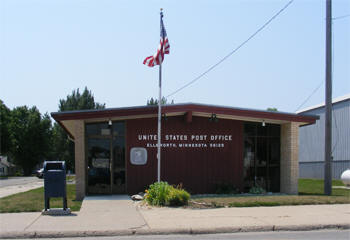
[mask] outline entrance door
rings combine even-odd
[[[245,191],[249,192],[249,189],[255,186],[261,187],[269,192],[280,192],[280,125],[272,124],[267,124],[263,126],[259,123],[245,123],[244,128],[244,179]]]
[[[124,122],[117,122],[109,126],[105,123],[86,124],[87,144],[87,194],[112,194],[125,193],[126,189],[125,182],[125,149],[124,126]]]

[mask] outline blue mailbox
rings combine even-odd
[[[49,202],[51,197],[62,197],[63,199],[63,209],[66,210],[67,208],[66,184],[66,171],[65,162],[63,161],[45,161],[44,164],[44,172],[43,170],[44,176],[44,183],[45,211],[46,211],[51,208],[50,207],[50,202]]]

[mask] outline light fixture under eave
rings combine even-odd
[[[109,120],[108,123],[109,126],[112,126],[112,120]]]
[[[264,119],[262,122],[262,126],[265,127],[266,126],[265,121]]]
[[[209,119],[210,122],[218,122],[218,118],[217,118],[216,114],[213,113]]]

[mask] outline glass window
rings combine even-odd
[[[268,127],[268,133],[269,131],[268,136],[271,137],[276,137],[280,138],[280,125],[274,124],[269,124]]]
[[[113,132],[113,136],[124,136],[125,134],[125,123],[122,121],[117,121],[112,123],[112,126],[109,126],[107,120],[106,122],[96,123],[90,123],[86,124],[86,135],[89,136],[106,135],[110,135],[111,133],[111,129]]]
[[[104,123],[96,123],[86,124],[86,134],[87,136],[96,135],[107,135],[103,133],[109,132],[108,123],[106,122],[102,122]]]
[[[124,122],[113,122],[113,132],[114,136],[124,136],[125,134],[125,126]]]
[[[264,125],[266,126],[262,126],[262,123],[258,123],[260,124],[257,124],[257,136],[262,137],[266,137],[268,134],[269,125],[267,124]]]
[[[270,166],[275,165],[279,165],[280,159],[280,138],[276,137],[273,137],[269,139],[269,164]]]
[[[274,124],[267,124],[263,127],[261,123],[245,123],[244,130],[244,168],[243,172],[244,178],[244,187],[245,191],[249,191],[250,187],[257,186],[264,188],[267,191],[280,192],[280,125]]]
[[[99,139],[89,138],[87,142],[88,158],[88,189],[89,193],[94,194],[110,193],[110,139]]]
[[[255,138],[246,136],[245,138],[244,136],[244,160],[243,158],[244,164],[243,162],[244,167],[243,176],[245,185],[244,186],[244,192],[248,192],[250,188],[254,186],[254,182],[255,170],[254,171],[255,165],[255,154],[256,150],[255,146],[256,146],[255,142]]]
[[[257,124],[255,123],[246,123],[244,126],[244,132],[245,136],[256,136],[256,132]]]

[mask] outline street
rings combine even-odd
[[[36,177],[8,177],[10,178],[0,179],[0,188],[11,186],[21,185],[25,185],[35,183],[42,182],[42,179],[40,179]]]
[[[139,240],[159,240],[163,239],[170,240],[227,240],[235,239],[244,240],[285,240],[350,240],[350,230],[321,230],[319,231],[301,231],[279,232],[264,232],[242,233],[220,234],[191,235],[148,235],[112,237],[97,237],[75,238],[59,238],[62,240],[90,240],[94,239],[105,240],[128,240],[132,239]]]
[[[30,190],[36,188],[42,187],[43,185],[43,179],[40,179],[36,177],[8,177],[10,178],[0,179],[0,198],[10,195]]]

